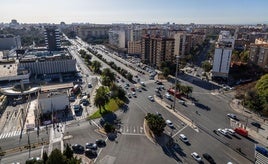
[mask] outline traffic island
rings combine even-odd
[[[143,126],[145,134],[145,135],[152,143],[156,144],[155,136],[151,130],[150,129],[147,123],[146,119],[144,119],[144,123]]]

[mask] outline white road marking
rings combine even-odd
[[[187,127],[189,126],[187,125],[185,126],[172,136],[172,138],[173,138],[183,130]]]

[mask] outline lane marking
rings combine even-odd
[[[185,125],[185,126],[172,136],[172,138],[173,138],[183,130],[187,127],[189,126],[187,125]]]
[[[122,133],[122,135],[129,135],[132,136],[130,135],[135,136],[145,136],[145,134],[133,133]]]

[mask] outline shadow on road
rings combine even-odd
[[[209,111],[211,110],[211,108],[205,105],[198,102],[195,102],[195,106],[199,108],[204,110]]]
[[[186,155],[183,151],[183,150],[180,146],[180,145],[175,142],[174,142],[173,138],[172,138],[168,135],[164,133],[160,136],[155,138],[155,139],[158,145],[159,144],[162,148],[162,149],[165,154],[166,155],[170,157],[175,159],[178,162],[182,162],[182,161],[179,157],[179,156],[184,157],[186,157]]]

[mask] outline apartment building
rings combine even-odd
[[[140,29],[131,29],[127,32],[129,32],[129,40],[127,41],[128,45],[127,44],[128,49],[128,53],[131,54],[141,54],[141,46],[142,30]]]
[[[21,40],[20,36],[15,36],[10,34],[4,35],[5,34],[1,35],[0,36],[0,51],[5,50],[17,49],[21,48]]]
[[[229,31],[221,31],[217,42],[216,44],[213,62],[212,75],[213,78],[218,77],[224,78],[228,78],[229,71],[231,60],[232,51],[234,46],[234,37],[232,37]]]
[[[125,31],[123,30],[110,30],[109,33],[109,44],[115,46],[115,47],[123,49],[126,48],[126,38]]]
[[[255,43],[250,44],[250,61],[256,64],[266,70],[268,70],[268,41],[266,40],[260,39],[256,39]]]
[[[151,35],[148,34],[142,37],[142,44],[141,48],[142,56],[142,62],[143,62],[151,66],[159,68],[159,66],[160,68],[163,61],[174,61],[175,57],[174,56],[174,39],[172,38],[167,38],[159,36]]]
[[[177,55],[182,56],[188,55],[189,54],[193,43],[192,34],[189,34],[185,32],[178,32],[173,35],[173,37],[175,41],[174,53],[177,57]]]
[[[97,38],[104,37],[108,37],[108,33],[110,28],[111,28],[111,26],[105,25],[83,25],[78,27],[77,28],[77,34],[81,39],[85,39],[89,37],[93,37]]]
[[[59,51],[61,47],[60,34],[59,29],[55,28],[57,27],[51,26],[47,26],[49,27],[45,27],[45,31],[44,33],[45,37],[45,41],[48,51]]]

